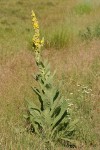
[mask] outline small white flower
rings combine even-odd
[[[70,99],[66,99],[66,101],[70,101]]]
[[[73,95],[73,93],[70,93],[70,95]]]
[[[89,86],[84,86],[83,84],[83,89],[87,89],[88,87]]]
[[[92,91],[92,89],[87,89],[90,91]]]
[[[84,90],[84,93],[89,94],[91,92]]]
[[[70,116],[68,119],[71,120]]]
[[[74,105],[71,103],[68,104],[69,107]]]

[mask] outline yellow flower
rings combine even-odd
[[[33,27],[34,25],[34,29],[39,28],[38,22],[34,22]]]
[[[39,48],[40,46],[40,44],[39,43],[35,43],[36,48]]]
[[[36,39],[36,43],[40,43],[40,40],[38,39]]]
[[[32,15],[30,16],[35,17],[35,14],[33,10],[32,11]]]
[[[32,22],[35,23],[33,22],[37,19],[36,18],[32,18]]]
[[[44,42],[44,38],[42,38],[41,43],[43,46]]]

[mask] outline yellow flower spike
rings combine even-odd
[[[41,41],[40,39],[39,26],[39,24],[34,12],[33,10],[32,12],[32,16],[31,14],[32,18],[32,23],[34,30],[35,34],[34,32],[34,35],[32,39],[33,45],[35,52],[35,56],[36,62],[38,62],[39,63],[41,55],[41,48],[44,44],[44,39],[43,37]]]

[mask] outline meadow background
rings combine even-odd
[[[22,0],[0,0],[0,150],[46,150],[45,145],[43,141],[37,137],[31,134],[26,131],[26,124],[23,116],[26,112],[26,104],[25,99],[28,99],[36,101],[36,97],[32,94],[31,86],[35,84],[33,79],[32,74],[36,72],[37,68],[34,59],[34,53],[32,49],[32,37],[34,32],[32,27],[31,18],[31,10],[33,9],[35,12],[39,21],[41,31],[41,35],[45,37],[45,44],[43,52],[43,57],[48,58],[51,63],[51,70],[57,69],[57,73],[56,75],[55,82],[58,83],[62,81],[62,90],[63,95],[66,95],[67,99],[70,99],[74,102],[75,110],[72,117],[77,116],[80,120],[77,126],[77,131],[75,137],[81,143],[77,149],[78,150],[82,149],[85,150],[99,150],[100,146],[100,121],[99,117],[100,109],[100,1],[98,0]],[[61,150],[69,150],[70,148],[63,147],[60,145],[56,145],[54,149]]]

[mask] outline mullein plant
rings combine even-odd
[[[70,110],[71,112],[72,103],[68,100],[67,100],[61,95],[60,88],[55,86],[53,81],[55,73],[51,73],[50,69],[50,65],[48,61],[42,59],[41,50],[44,44],[44,39],[43,37],[41,41],[40,39],[39,26],[38,21],[34,12],[32,10],[32,22],[34,30],[34,32],[35,32],[32,40],[35,57],[36,64],[38,68],[38,72],[34,77],[39,86],[40,87],[32,87],[33,93],[34,91],[37,96],[37,98],[40,104],[39,106],[34,103],[34,101],[27,101],[28,108],[28,112],[26,116],[25,116],[28,122],[30,123],[31,127],[31,131],[35,133],[41,137],[43,139],[45,139],[45,142],[50,144],[58,142],[67,143],[67,144],[71,143],[75,144],[73,139],[73,135],[75,131],[75,127],[77,122],[77,119],[73,120],[72,118],[71,120],[71,115]]]

